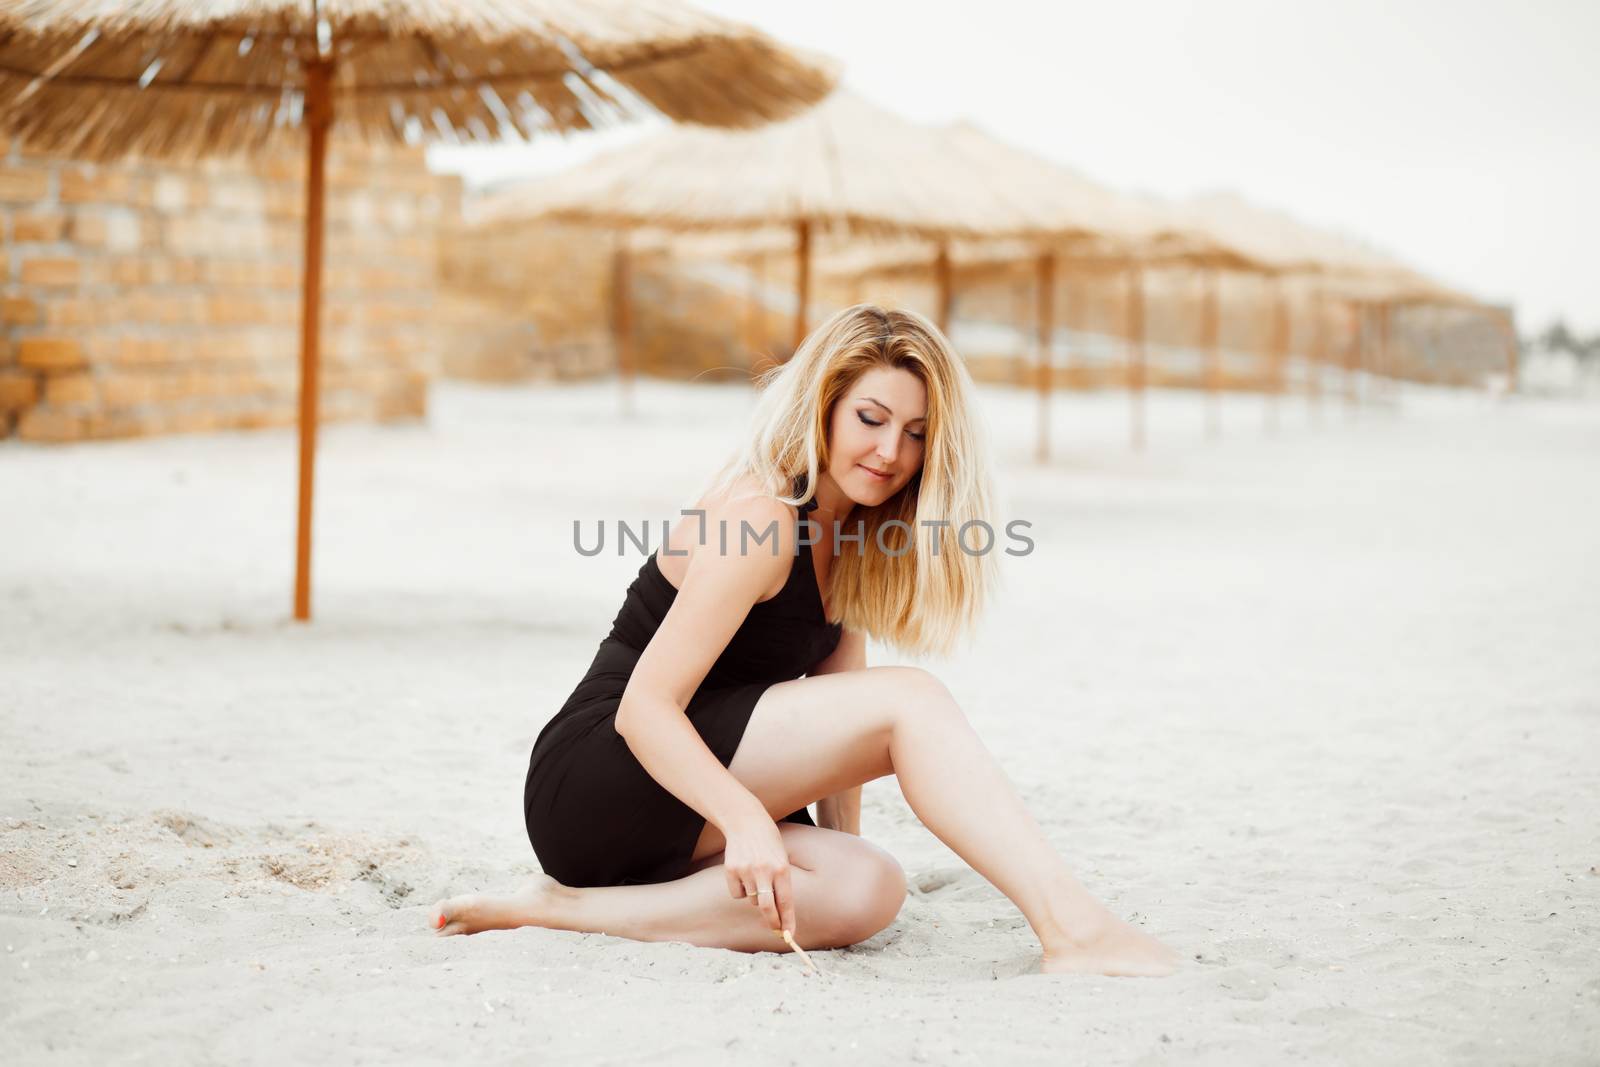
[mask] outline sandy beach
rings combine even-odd
[[[1583,1063],[1600,1061],[1600,479],[1600,405],[1420,389],[1351,417],[1331,398],[1317,422],[1291,397],[1269,437],[1259,400],[1228,398],[1222,441],[1206,441],[1201,397],[1153,394],[1146,453],[1128,451],[1124,394],[1058,398],[1053,462],[1033,462],[1034,397],[984,387],[1004,517],[1033,523],[1034,553],[1001,562],[1005,584],[979,639],[958,658],[933,662],[1051,836],[1101,899],[1183,952],[1186,969],[1160,981],[1033,976],[1038,946],[1017,910],[918,823],[890,778],[865,787],[863,833],[900,859],[912,889],[897,921],[865,944],[813,955],[824,976],[809,977],[798,960],[537,929],[437,939],[424,918],[441,895],[510,889],[537,867],[521,822],[522,781],[532,740],[582,674],[642,557],[574,552],[572,521],[669,519],[732,443],[751,402],[744,387],[642,383],[626,420],[610,383],[540,388],[435,385],[425,426],[328,428],[318,470],[315,624],[289,623],[295,458],[290,430],[0,450],[0,1059],[10,1064],[462,1062],[568,1064]]]

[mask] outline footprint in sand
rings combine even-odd
[[[946,867],[924,872],[909,879],[908,889],[919,896],[938,896],[946,900],[968,902],[984,901],[991,899],[1004,899],[1002,894],[973,870],[961,867]]]

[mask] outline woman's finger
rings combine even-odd
[[[790,869],[786,867],[775,877],[774,884],[776,896],[777,908],[781,921],[779,929],[788,931],[792,934],[797,933],[795,922],[795,912]]]
[[[779,913],[775,903],[775,893],[769,888],[758,891],[758,900],[762,914],[769,926],[775,930],[781,929]]]

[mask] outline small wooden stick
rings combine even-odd
[[[805,952],[794,940],[789,930],[783,930],[780,935],[809,968],[811,971],[820,975],[820,971]]]

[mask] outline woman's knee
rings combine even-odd
[[[907,895],[907,879],[904,869],[892,855],[877,846],[868,843],[877,855],[871,881],[871,896],[882,908],[876,929],[882,929],[891,923],[898,915]]]
[[[850,875],[838,884],[840,906],[835,917],[833,939],[840,945],[857,943],[871,937],[891,924],[897,916],[906,897],[907,885],[904,870],[890,854],[869,842],[859,839],[850,866]]]
[[[881,676],[882,683],[888,692],[889,702],[900,715],[922,717],[941,715],[961,714],[961,710],[950,691],[937,676],[922,668],[906,666],[886,666],[870,669],[884,672]]]

